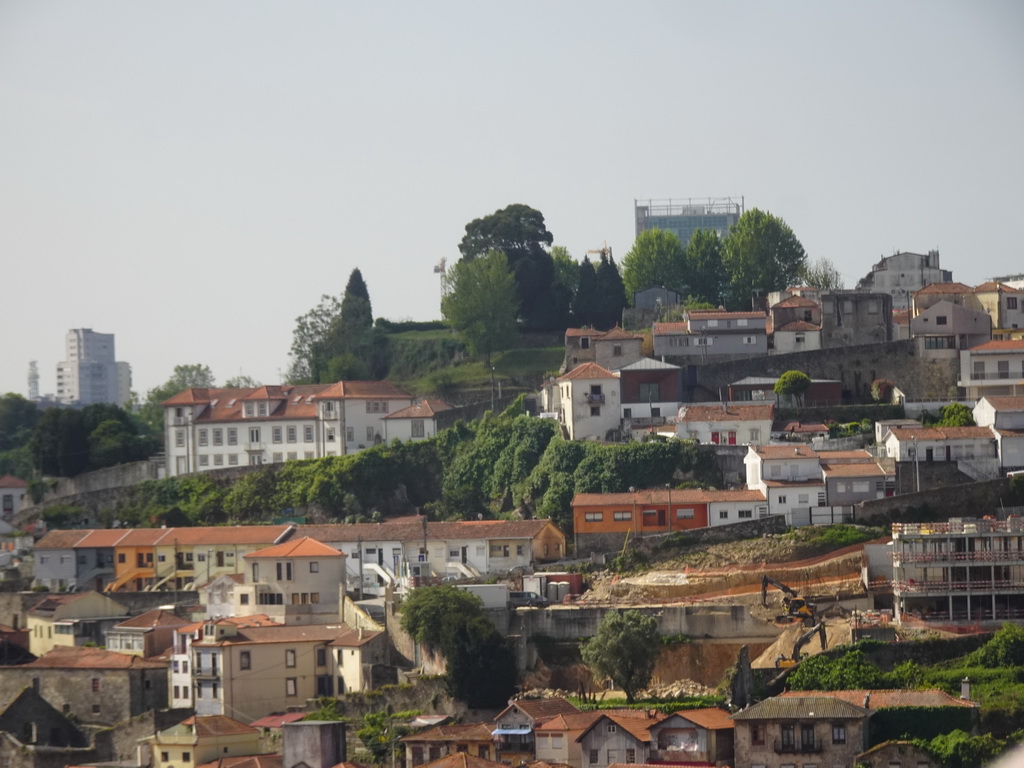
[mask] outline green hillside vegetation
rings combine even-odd
[[[1003,741],[1004,745],[1018,741],[1024,734],[1019,730],[1024,722],[1024,627],[1007,622],[991,639],[975,651],[957,658],[930,664],[920,664],[912,659],[903,661],[886,670],[872,659],[872,651],[884,645],[873,641],[862,641],[840,655],[820,654],[804,660],[788,677],[787,683],[792,690],[877,689],[892,688],[918,689],[937,688],[959,697],[961,681],[969,677],[972,699],[980,704],[980,731]],[[969,730],[970,724],[961,721],[963,713],[937,708],[926,717],[917,718],[909,710],[900,712],[898,718],[873,719],[873,728],[886,730],[878,738],[928,737],[933,738],[960,729]],[[911,728],[911,716],[922,721]]]
[[[422,509],[434,519],[469,519],[519,516],[552,518],[566,533],[571,531],[570,501],[576,492],[626,492],[630,486],[661,487],[668,483],[721,487],[721,477],[710,450],[689,441],[657,441],[616,445],[564,441],[557,422],[525,415],[521,397],[504,412],[469,423],[460,422],[432,439],[411,443],[394,442],[349,455],[266,466],[237,478],[211,473],[146,482],[127,490],[117,505],[100,511],[102,522],[134,526],[260,523],[286,513],[305,514],[314,521],[376,521]],[[62,520],[74,519],[76,510],[60,509]]]

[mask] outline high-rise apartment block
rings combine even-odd
[[[646,230],[659,229],[673,232],[685,248],[695,230],[715,230],[720,237],[724,237],[731,226],[736,224],[743,211],[743,197],[738,200],[726,196],[725,198],[697,198],[658,200],[635,200],[636,237]]]
[[[89,329],[71,329],[66,335],[66,360],[57,364],[57,399],[64,404],[88,405],[98,403],[109,403],[123,406],[130,400],[131,371],[129,363],[116,361],[114,335],[97,333]]]

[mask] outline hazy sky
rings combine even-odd
[[[140,393],[164,381],[178,363],[206,363],[220,381],[241,372],[271,384],[286,370],[294,320],[327,293],[340,294],[355,266],[366,278],[375,316],[417,320],[439,318],[439,281],[431,269],[442,256],[454,260],[466,222],[514,202],[541,209],[554,238],[578,259],[607,240],[619,260],[633,243],[633,198],[738,196],[787,220],[811,257],[837,262],[851,287],[883,254],[937,249],[956,280],[971,283],[1024,268],[1019,225],[1024,207],[1024,5],[1017,2],[516,2],[409,2],[0,0],[0,249],[3,311],[0,328],[0,390],[27,393],[27,362],[38,359],[43,393],[52,391],[67,329],[81,327],[116,334],[118,358],[130,362]]]

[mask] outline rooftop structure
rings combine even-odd
[[[710,198],[659,199],[635,200],[635,231],[637,238],[642,232],[652,229],[659,229],[672,232],[678,237],[682,245],[686,246],[694,232],[698,230],[715,230],[721,238],[726,235],[731,226],[736,224],[744,209],[744,198],[722,197]]]

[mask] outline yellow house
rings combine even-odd
[[[89,592],[51,595],[44,598],[28,612],[26,625],[29,635],[29,651],[37,657],[41,656],[57,646],[82,646],[89,642],[103,645],[105,630],[129,617],[126,607],[99,593]]]
[[[244,573],[244,556],[282,542],[295,531],[292,525],[255,525],[251,526],[208,526],[168,529],[155,546],[157,579],[154,589],[196,589],[223,575],[235,575]]]
[[[151,764],[153,768],[192,768],[225,757],[256,754],[260,752],[260,730],[223,715],[194,716],[143,741],[151,744],[152,754]]]

